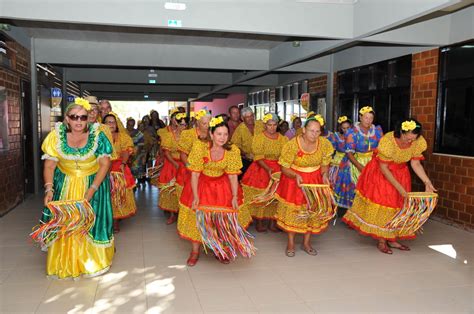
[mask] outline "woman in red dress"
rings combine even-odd
[[[414,234],[399,228],[393,229],[386,226],[403,206],[404,199],[411,190],[411,177],[407,163],[409,162],[414,172],[424,183],[426,192],[436,191],[428,177],[420,161],[424,159],[422,154],[427,148],[426,140],[421,136],[422,128],[421,124],[412,118],[398,124],[394,132],[390,132],[383,136],[375,153],[371,160],[363,170],[356,187],[356,195],[352,206],[343,217],[343,221],[363,235],[369,236],[378,240],[378,248],[382,253],[393,254],[391,248],[408,251],[409,247],[398,242],[401,239],[411,239],[416,238]]]

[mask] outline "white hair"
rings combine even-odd
[[[244,116],[249,113],[253,114],[252,115],[254,114],[253,110],[249,107],[245,107],[241,109],[241,115]]]

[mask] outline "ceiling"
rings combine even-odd
[[[31,45],[35,62],[53,65],[67,80],[76,82],[82,90],[99,97],[117,100],[139,100],[148,95],[148,100],[209,100],[223,98],[232,93],[245,93],[319,76],[338,68],[338,60],[347,65],[347,57],[363,59],[365,51],[380,49],[420,46],[440,46],[471,35],[467,33],[458,34],[457,29],[466,29],[465,23],[460,25],[458,16],[465,16],[467,23],[474,18],[473,1],[449,0],[402,1],[392,0],[328,1],[307,0],[209,1],[186,0],[187,9],[183,12],[163,10],[164,1],[158,0],[123,1],[87,0],[71,3],[58,0],[50,0],[48,6],[33,0],[3,0],[0,4],[0,22],[14,25],[14,32],[22,35],[26,43]],[[171,19],[182,20],[183,28],[169,28],[165,22]],[[359,54],[346,54],[353,51]],[[153,78],[157,83],[150,83]]]

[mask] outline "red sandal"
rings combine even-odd
[[[187,266],[191,266],[189,267],[195,266],[198,261],[199,257],[199,252],[191,252],[189,257],[187,261]]]
[[[392,250],[391,250],[387,244],[388,243],[385,243],[379,242],[377,245],[378,250],[383,253],[391,255],[392,254],[393,254]]]
[[[411,249],[409,247],[399,243],[395,242],[388,242],[388,246],[391,248],[393,248],[403,251],[410,251]],[[400,246],[395,246],[390,244],[393,243],[391,244],[396,243]]]

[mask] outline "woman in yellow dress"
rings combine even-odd
[[[411,177],[408,165],[409,161],[414,173],[425,183],[425,192],[432,192],[436,191],[428,177],[420,161],[424,159],[422,153],[427,149],[427,143],[421,134],[422,130],[421,124],[412,118],[398,124],[394,132],[390,132],[382,137],[373,158],[363,169],[358,181],[356,189],[356,195],[352,206],[343,217],[343,221],[363,235],[372,237],[378,241],[377,247],[384,254],[393,254],[391,247],[404,251],[410,250],[408,246],[399,243],[398,240],[415,238],[415,234],[402,228],[391,228],[386,226],[401,209],[408,192],[411,192]]]
[[[264,133],[256,134],[253,138],[252,149],[254,160],[243,177],[241,182],[244,193],[245,205],[251,213],[253,219],[257,219],[256,230],[259,232],[265,232],[267,228],[263,226],[264,220],[270,220],[269,229],[274,232],[280,231],[275,225],[276,202],[272,202],[265,206],[265,204],[252,204],[251,201],[257,196],[263,193],[267,187],[271,179],[271,174],[282,171],[278,162],[283,146],[288,142],[288,138],[277,132],[279,117],[273,113],[268,113],[262,118],[265,125]]]
[[[57,236],[47,248],[48,252],[46,270],[48,276],[62,279],[67,278],[77,278],[83,276],[93,276],[105,273],[111,266],[114,254],[114,247],[112,227],[113,220],[108,172],[111,162],[112,145],[96,123],[91,124],[87,123],[89,106],[88,102],[82,99],[77,99],[66,108],[64,123],[56,123],[54,128],[45,139],[42,145],[44,164],[43,174],[46,188],[44,202],[45,206],[52,201],[81,200],[85,199],[90,202],[95,214],[95,221],[93,226],[87,234],[79,233],[68,236]],[[46,207],[43,211],[42,223],[46,223],[51,219],[51,211]]]
[[[182,132],[180,140],[178,144],[178,148],[182,164],[178,170],[175,187],[178,200],[179,200],[185,184],[189,184],[191,180],[191,172],[187,169],[188,161],[188,156],[191,150],[193,145],[197,140],[206,141],[206,142],[210,140],[209,135],[209,122],[212,116],[205,110],[203,109],[190,116],[196,120],[195,124],[196,126],[190,129],[187,129]]]
[[[112,162],[111,171],[112,187],[114,188],[112,201],[114,221],[114,232],[119,232],[119,220],[121,220],[135,215],[137,211],[133,188],[136,186],[135,179],[128,165],[128,161],[134,150],[133,141],[125,129],[119,129],[117,123],[118,117],[114,114],[108,114],[103,118],[103,122],[110,128],[112,134],[114,150],[117,156]]]
[[[177,215],[179,207],[176,191],[174,187],[178,170],[182,164],[178,147],[181,136],[181,132],[186,128],[186,114],[176,110],[171,115],[170,120],[170,124],[167,128],[159,129],[158,134],[161,139],[161,149],[163,157],[163,165],[158,178],[158,186],[160,190],[158,206],[161,210],[171,213],[166,223],[171,224],[177,220]]]
[[[178,220],[178,232],[181,237],[192,242],[192,250],[187,261],[187,266],[194,266],[198,261],[201,242],[207,248],[211,249],[219,261],[226,264],[233,260],[239,251],[244,257],[249,257],[254,254],[255,250],[251,241],[251,235],[244,231],[251,221],[250,213],[242,207],[243,199],[243,194],[237,177],[241,170],[242,166],[240,151],[235,145],[229,143],[228,127],[221,116],[210,121],[211,142],[196,141],[188,157],[188,169],[192,171],[191,184],[185,185],[180,201],[180,212]]]
[[[321,136],[321,130],[324,125],[323,121],[318,117],[312,116],[304,123],[303,135],[295,137],[284,146],[280,156],[279,163],[281,165],[282,173],[281,179],[275,195],[279,201],[277,208],[277,225],[282,229],[286,231],[288,235],[288,242],[286,252],[287,257],[293,257],[295,254],[295,234],[304,234],[304,239],[302,248],[308,255],[316,255],[317,251],[311,246],[311,235],[323,232],[328,226],[327,222],[322,222],[316,217],[304,218],[298,217],[298,213],[306,210],[308,204],[301,188],[301,184],[329,184],[328,175],[328,168],[334,149],[329,141],[325,138]]]

